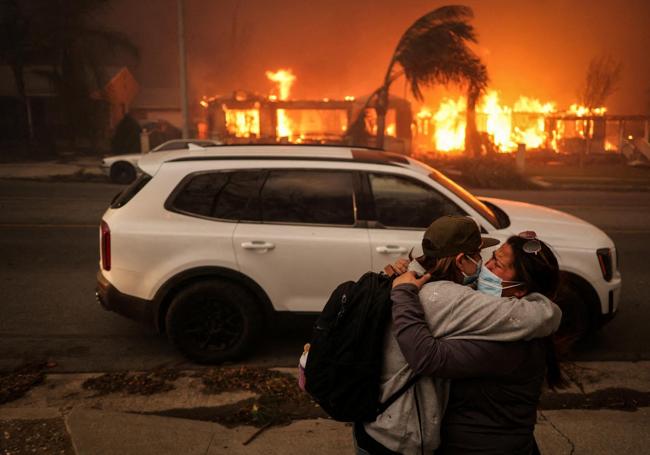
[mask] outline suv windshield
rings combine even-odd
[[[430,178],[440,184],[460,198],[492,224],[495,228],[500,229],[504,227],[499,221],[493,210],[486,205],[461,186],[440,172],[428,166],[427,167]]]

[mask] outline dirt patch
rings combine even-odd
[[[66,431],[63,419],[58,419],[30,420],[0,420],[0,454],[5,455],[45,454],[75,455],[70,438]]]
[[[292,420],[322,417],[327,416],[314,401],[306,393],[299,389],[296,378],[289,374],[262,368],[242,367],[240,368],[223,368],[207,370],[201,374],[205,388],[204,393],[220,393],[233,390],[243,390],[257,393],[258,397],[218,408],[220,411],[215,414],[214,420],[226,426],[251,425],[259,427],[269,425],[289,424]]]
[[[32,388],[43,383],[45,376],[44,370],[47,365],[39,363],[33,364],[23,365],[12,371],[7,373],[0,373],[0,404],[7,403],[18,399],[22,397]]]
[[[249,367],[221,368],[207,370],[196,375],[202,379],[204,386],[203,393],[212,394],[242,390],[257,393],[257,397],[228,405],[216,407],[206,407],[187,409],[173,409],[152,414],[191,419],[216,422],[229,428],[244,425],[254,426],[258,428],[279,425],[286,425],[295,420],[318,418],[327,418],[327,414],[304,392],[297,385],[297,379],[292,375],[262,368]]]
[[[96,395],[105,395],[111,393],[126,393],[136,395],[150,395],[165,392],[174,389],[173,382],[181,376],[180,372],[176,370],[166,369],[158,369],[147,372],[139,373],[120,372],[114,373],[108,373],[92,378],[86,380],[81,386],[85,389],[97,392]]]

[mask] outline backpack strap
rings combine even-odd
[[[386,401],[382,403],[378,406],[376,415],[379,416],[381,414],[401,396],[414,384],[420,379],[421,376],[415,375],[406,382],[402,387],[389,397]]]

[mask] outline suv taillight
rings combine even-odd
[[[105,221],[101,221],[101,236],[100,240],[101,246],[101,254],[102,268],[107,271],[110,271],[111,267],[111,246],[110,229],[108,225]]]
[[[612,254],[610,248],[602,248],[597,250],[597,255],[599,263],[603,277],[606,281],[610,281],[613,276],[613,271]]]

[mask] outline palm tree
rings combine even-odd
[[[439,8],[421,17],[406,30],[400,39],[388,65],[383,84],[371,94],[359,115],[363,116],[367,107],[373,105],[377,113],[377,147],[384,148],[385,120],[388,107],[390,85],[403,74],[406,78],[411,92],[417,100],[423,100],[422,87],[438,84],[466,84],[468,88],[468,119],[473,126],[468,125],[468,130],[476,131],[473,109],[480,94],[485,90],[488,80],[486,67],[475,53],[468,47],[468,43],[476,43],[477,39],[473,26],[467,22],[474,16],[471,8],[460,5],[452,5]],[[476,142],[469,133],[470,142]],[[358,119],[352,124],[358,126]],[[473,108],[470,115],[470,104]]]

